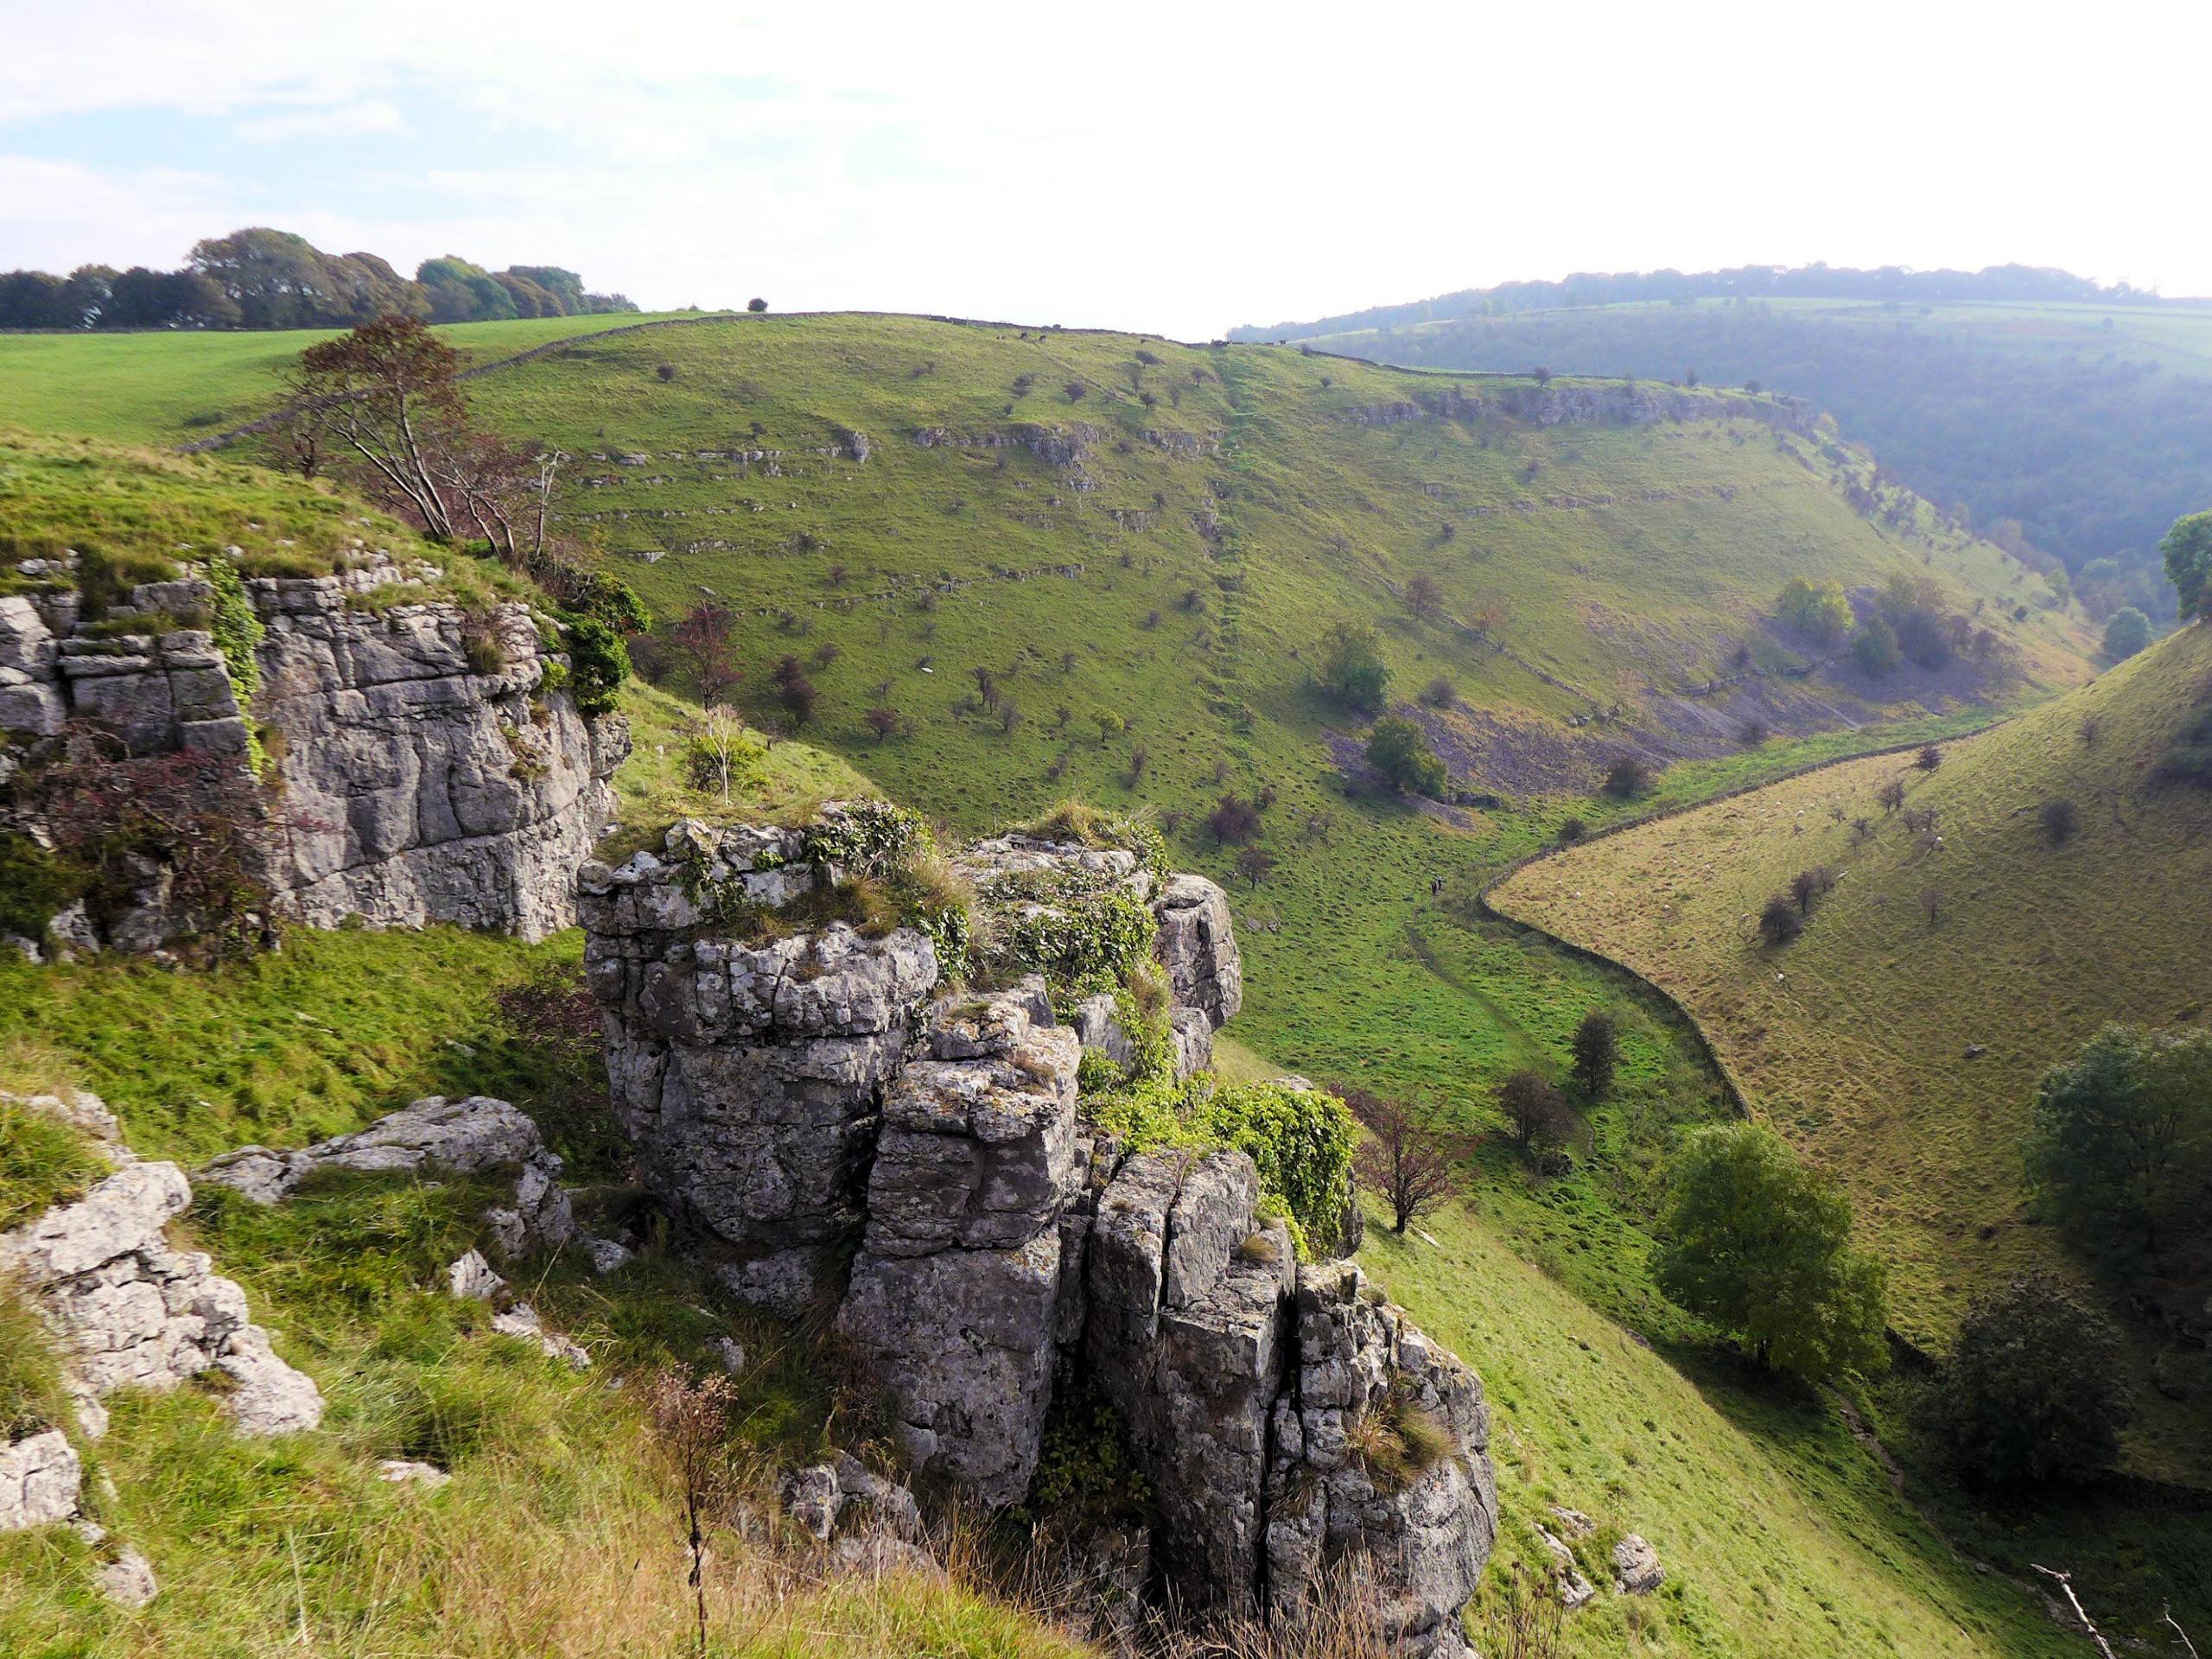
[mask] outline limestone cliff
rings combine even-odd
[[[573,873],[612,817],[611,775],[628,747],[620,717],[582,718],[531,610],[511,601],[474,613],[453,602],[407,592],[426,575],[378,558],[334,575],[247,580],[244,588],[261,625],[249,698],[206,629],[116,630],[205,609],[212,589],[198,577],[140,587],[97,628],[79,623],[76,594],[0,598],[0,722],[17,755],[35,764],[74,722],[104,730],[136,756],[183,752],[248,766],[251,734],[264,745],[271,806],[261,828],[262,874],[280,912],[320,927],[355,918],[379,929],[448,922],[539,938],[574,922]],[[65,919],[61,932],[124,948],[149,949],[163,939],[159,873],[149,871],[142,915],[95,939],[81,918]]]

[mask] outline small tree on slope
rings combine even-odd
[[[1404,1102],[1386,1098],[1364,1090],[1338,1086],[1335,1090],[1370,1133],[1354,1156],[1361,1185],[1381,1196],[1391,1206],[1394,1232],[1403,1235],[1414,1221],[1440,1205],[1458,1190],[1452,1162],[1461,1148],[1436,1126],[1431,1116]]]
[[[1740,1123],[1710,1127],[1694,1136],[1677,1161],[1654,1266],[1657,1285],[1671,1300],[1735,1335],[1759,1363],[1817,1381],[1847,1372],[1872,1373],[1885,1368],[1884,1271],[1878,1262],[1848,1248],[1851,1208],[1841,1194],[1800,1164],[1777,1135],[1759,1124]]]

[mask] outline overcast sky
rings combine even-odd
[[[716,4],[389,0],[368,6],[109,0],[99,6],[8,5],[0,34],[0,267],[180,263],[194,238],[251,223],[298,230],[327,250],[378,251],[404,269],[448,251],[487,264],[563,264],[652,308],[768,299],[776,308],[871,308],[1147,330],[1182,337],[1573,270],[1697,269],[1746,262],[1970,266],[2019,260],[2183,294],[2212,295],[2204,66],[2212,60],[2212,3],[2123,9],[2039,25],[2031,9],[1960,4],[1483,6],[1102,5]]]

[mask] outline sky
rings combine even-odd
[[[559,264],[652,309],[767,299],[775,309],[873,308],[1138,330],[1185,338],[1570,270],[1698,270],[1742,263],[1937,267],[2026,262],[2182,295],[2212,295],[2202,66],[2212,60],[2212,5],[2155,5],[2042,26],[2034,10],[1934,0],[1841,6],[1411,3],[1321,8],[1137,0],[1109,6],[724,3],[381,0],[375,6],[193,0],[60,7],[0,1],[0,268],[181,264],[194,239],[253,223],[297,231],[331,251],[373,251],[403,269],[448,251],[487,265]]]

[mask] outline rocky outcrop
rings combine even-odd
[[[1396,1649],[1414,1654],[1457,1655],[1465,1651],[1457,1612],[1472,1593],[1494,1541],[1498,1507],[1488,1446],[1488,1416],[1479,1381],[1457,1357],[1433,1344],[1348,1262],[1300,1269],[1295,1299],[1296,1376],[1274,1408],[1266,1581],[1275,1617],[1294,1622],[1310,1612],[1327,1562],[1349,1551],[1365,1563],[1365,1577],[1381,1592],[1383,1633]]]
[[[1423,1656],[1464,1653],[1458,1618],[1492,1544],[1497,1513],[1480,1384],[1465,1367],[1430,1344],[1347,1262],[1300,1268],[1287,1227],[1259,1215],[1259,1175],[1243,1153],[1129,1153],[1081,1122],[1076,1077],[1087,1044],[1124,1065],[1135,1050],[1110,995],[1080,998],[1060,1024],[1038,976],[993,990],[935,989],[939,965],[928,934],[894,927],[871,939],[839,923],[785,937],[763,917],[838,873],[807,855],[849,836],[678,826],[664,852],[582,875],[588,977],[606,1013],[611,1085],[649,1185],[741,1253],[733,1283],[748,1298],[791,1309],[828,1305],[887,1395],[894,1436],[915,1471],[995,1507],[1018,1501],[1031,1485],[1056,1389],[1079,1382],[1117,1409],[1154,1499],[1154,1524],[1109,1551],[1129,1580],[1190,1614],[1296,1625],[1313,1614],[1351,1560],[1375,1592],[1394,1651]],[[976,887],[995,950],[1019,935],[1048,955],[1108,907],[1124,924],[1148,914],[1179,1030],[1204,1043],[1242,1005],[1242,975],[1225,894],[1198,876],[1156,879],[1135,854],[1015,836],[978,843],[954,861]],[[795,1476],[788,1503],[818,1536],[836,1525],[841,1483],[827,1467]]]
[[[274,1205],[289,1198],[309,1178],[326,1170],[365,1173],[427,1172],[468,1176],[512,1168],[518,1172],[512,1202],[486,1211],[499,1249],[511,1257],[541,1246],[557,1248],[575,1235],[569,1198],[557,1182],[563,1161],[545,1147],[536,1122],[510,1103],[482,1096],[455,1100],[426,1097],[365,1128],[302,1148],[277,1152],[253,1144],[221,1154],[198,1171],[198,1179],[231,1187],[257,1204]]]
[[[1503,386],[1478,395],[1454,385],[1422,396],[1421,401],[1402,400],[1344,409],[1339,417],[1360,427],[1384,427],[1427,420],[1471,421],[1497,415],[1540,426],[1573,424],[1643,426],[1669,423],[1744,419],[1806,437],[1817,436],[1818,411],[1808,400],[1787,395],[1688,391],[1653,381],[1613,381]]]
[[[93,1401],[125,1386],[167,1389],[213,1370],[227,1379],[223,1408],[241,1433],[265,1436],[315,1427],[323,1405],[314,1382],[273,1354],[267,1333],[249,1319],[245,1293],[235,1282],[214,1274],[209,1256],[169,1247],[165,1225],[191,1204],[191,1185],[174,1163],[130,1162],[76,1203],[54,1209],[0,1239],[0,1270],[12,1274],[61,1343],[70,1378],[87,1395],[86,1427],[97,1433],[105,1418]]]
[[[1160,931],[1156,952],[1166,971],[1175,1006],[1202,1012],[1211,1027],[1217,1030],[1242,1008],[1243,974],[1226,894],[1216,883],[1196,874],[1179,874],[1170,876],[1153,904]]]
[[[1613,1548],[1611,1559],[1615,1574],[1614,1588],[1617,1593],[1642,1595],[1653,1592],[1663,1584],[1665,1574],[1656,1549],[1640,1535],[1633,1533],[1624,1535]]]
[[[540,938],[574,922],[573,874],[613,817],[611,776],[629,747],[620,717],[582,718],[529,608],[511,601],[474,614],[448,601],[389,603],[433,574],[365,554],[357,567],[325,577],[249,579],[244,587],[264,631],[253,657],[258,687],[243,705],[231,668],[206,629],[156,625],[207,607],[213,588],[197,577],[143,586],[94,632],[79,626],[76,594],[0,598],[0,729],[34,762],[71,721],[89,722],[118,735],[135,755],[186,752],[247,767],[250,721],[267,748],[265,772],[281,804],[260,830],[262,872],[280,911],[319,927],[355,919],[378,928],[448,922]],[[151,950],[167,936],[149,922],[100,941],[120,949]],[[144,633],[112,632],[136,615],[149,624]]]
[[[667,1203],[741,1252],[733,1287],[747,1299],[794,1315],[810,1306],[833,1277],[837,1248],[857,1238],[884,1096],[906,1046],[909,1021],[940,974],[929,936],[904,927],[872,939],[840,923],[815,933],[751,942],[713,918],[801,897],[816,880],[792,832],[741,830],[717,836],[678,825],[664,858],[641,852],[619,869],[587,864],[580,878],[587,982],[605,1011],[611,1096],[615,1116],[637,1147],[640,1176]]]

